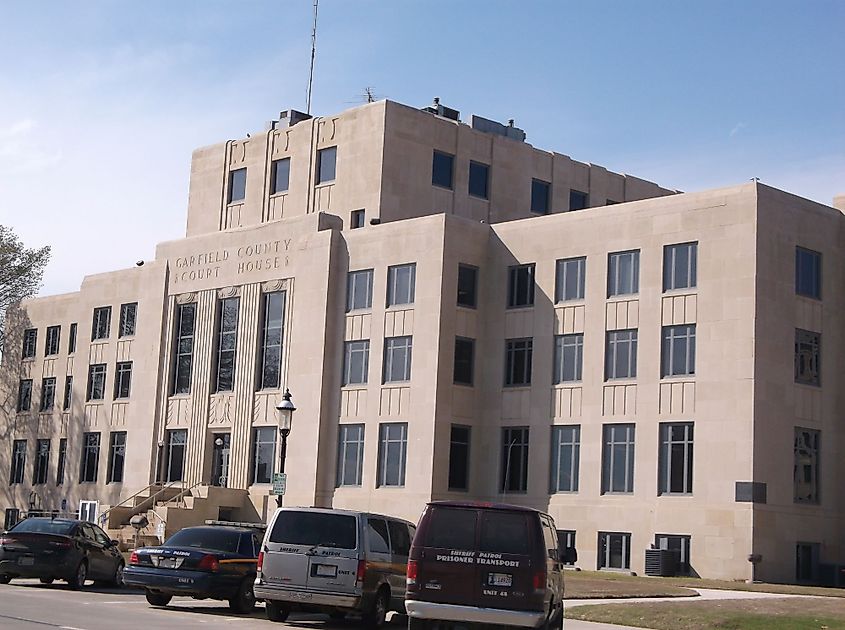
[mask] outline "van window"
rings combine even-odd
[[[475,537],[477,514],[475,510],[445,508],[441,507],[432,507],[426,537],[426,546],[437,548],[463,550],[470,550],[475,548]]]
[[[552,526],[549,519],[545,517],[541,517],[541,521],[546,548],[548,557],[554,560],[558,559],[558,544],[556,532]]]
[[[280,543],[296,545],[323,546],[344,549],[355,549],[357,540],[356,521],[355,516],[315,512],[287,511],[282,511],[278,515],[270,535],[269,541],[273,543]]]
[[[529,555],[531,533],[529,529],[527,515],[520,513],[491,511],[482,514],[481,536],[478,550],[508,554]]]
[[[383,519],[368,518],[368,530],[370,551],[380,553],[389,553],[388,535],[387,526]]]
[[[396,521],[387,521],[390,535],[391,550],[394,555],[405,556],[409,556],[411,540],[407,525],[404,523]]]

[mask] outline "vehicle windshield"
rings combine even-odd
[[[38,533],[58,535],[70,535],[77,523],[70,521],[57,520],[38,518],[29,518],[20,522],[9,531],[13,533]]]
[[[279,513],[270,535],[270,542],[297,545],[321,546],[344,549],[355,549],[357,538],[356,520],[354,516],[327,513],[290,511],[283,511]]]
[[[189,547],[201,549],[235,553],[239,547],[240,532],[208,527],[197,527],[195,528],[184,528],[169,538],[164,544],[166,546]]]

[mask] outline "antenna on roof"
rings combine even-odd
[[[312,31],[312,38],[311,57],[310,70],[307,93],[307,103],[306,112],[309,116],[311,113],[311,101],[314,69],[316,49],[316,34],[318,10],[318,0],[314,0],[313,7],[314,11],[314,15]]]

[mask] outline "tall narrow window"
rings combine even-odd
[[[663,291],[669,290],[693,288],[697,287],[697,242],[668,245],[664,247],[663,276]]]
[[[86,401],[92,401],[103,400],[104,398],[106,375],[106,364],[95,364],[89,366],[89,370],[87,392]]]
[[[79,483],[96,483],[98,476],[100,441],[101,436],[99,432],[88,432],[83,434],[82,450],[80,468]]]
[[[573,258],[558,260],[556,264],[556,280],[555,301],[558,303],[566,301],[579,300],[584,299],[585,295],[586,257]]]
[[[692,494],[693,468],[693,423],[660,423],[660,447],[658,471],[658,494]]]
[[[126,362],[118,362],[116,365],[114,388],[114,399],[120,399],[129,398],[130,394],[132,371],[132,361]]]
[[[586,193],[572,189],[570,190],[569,207],[569,211],[574,211],[589,208],[589,195]]]
[[[351,424],[349,425],[340,425],[339,431],[337,475],[336,487],[353,486],[362,486],[362,478],[364,443],[364,424]]]
[[[29,411],[31,407],[32,387],[32,379],[25,379],[20,380],[17,407],[17,411],[20,412]]]
[[[177,305],[176,322],[176,334],[174,354],[175,356],[172,394],[183,394],[191,392],[191,383],[196,307],[195,303]]]
[[[409,264],[388,267],[387,307],[414,303],[415,293],[415,275],[416,265],[413,263]]]
[[[27,440],[14,440],[13,443],[10,472],[10,485],[23,483],[25,472]]]
[[[121,483],[124,479],[124,469],[127,433],[124,431],[110,432],[109,458],[107,476],[107,483]]]
[[[98,307],[94,309],[93,315],[91,340],[107,339],[109,337],[110,331],[111,307],[109,305],[105,307]]]
[[[365,227],[365,209],[359,209],[351,212],[350,217],[350,229],[356,229]]]
[[[56,377],[49,377],[42,379],[42,385],[40,411],[45,412],[52,410],[55,405]]]
[[[800,329],[795,329],[795,347],[794,364],[795,382],[808,385],[820,386],[820,334]]]
[[[360,309],[370,309],[372,305],[373,277],[373,269],[353,271],[348,272],[347,293],[347,312]]]
[[[384,370],[383,383],[409,381],[411,377],[412,336],[399,337],[385,338],[384,361]]]
[[[598,535],[599,540],[598,569],[630,569],[630,557],[631,537],[631,533],[611,532],[599,532]]]
[[[59,445],[56,479],[56,485],[59,486],[63,485],[65,476],[65,471],[67,452],[67,438],[61,438]]]
[[[696,325],[669,326],[663,326],[661,369],[661,377],[695,374],[695,367]]]
[[[273,160],[271,167],[271,195],[287,192],[289,188],[290,168],[291,161],[289,157],[278,160]]]
[[[451,425],[450,442],[449,468],[448,475],[448,490],[468,490],[469,483],[470,442],[471,430],[469,426]]]
[[[639,250],[635,250],[608,254],[608,297],[635,294],[639,293],[639,260],[640,254]]]
[[[550,192],[551,184],[540,180],[532,179],[531,192],[531,199],[530,210],[535,213],[542,214],[548,214],[550,209]]]
[[[577,492],[579,488],[580,440],[580,425],[552,426],[551,481],[551,492]]]
[[[378,486],[401,487],[405,485],[405,476],[407,452],[408,423],[382,423],[379,428],[379,455]]]
[[[317,175],[316,184],[321,184],[334,181],[336,177],[336,168],[337,146],[318,150],[317,156]]]
[[[796,294],[819,300],[821,299],[822,265],[822,257],[820,253],[800,247],[796,247],[795,264],[795,288]]]
[[[456,337],[455,341],[454,364],[454,371],[453,382],[457,384],[469,385],[473,385],[474,349],[475,340],[461,337]]]
[[[247,170],[245,167],[231,171],[229,175],[228,204],[243,201],[245,198],[246,180]]]
[[[506,386],[523,386],[530,385],[532,369],[533,339],[529,338],[527,339],[512,339],[506,340],[505,383]]]
[[[507,308],[513,308],[532,306],[534,303],[534,283],[535,263],[519,265],[509,267],[508,272],[508,293]]]
[[[691,542],[691,536],[687,535],[655,534],[654,549],[669,550],[674,551],[679,562],[676,575],[682,576],[691,574],[689,565]]]
[[[500,488],[503,493],[518,493],[527,492],[528,467],[529,429],[525,427],[504,427],[502,431]]]
[[[216,377],[215,392],[232,391],[234,386],[239,303],[239,296],[221,299],[219,306],[217,346]]]
[[[77,323],[71,323],[70,325],[68,347],[68,353],[71,354],[75,353],[76,349],[77,339]]]
[[[72,396],[73,376],[67,375],[65,379],[65,386],[63,402],[62,408],[64,412],[70,409],[72,402]]]
[[[36,357],[37,347],[37,329],[33,328],[25,330],[23,335],[22,358],[24,359]]]
[[[33,485],[47,484],[47,481],[49,464],[51,439],[38,439],[36,443],[36,456],[33,474]]]
[[[583,333],[563,335],[555,336],[554,373],[554,384],[582,381],[583,351]]]
[[[631,424],[608,424],[603,427],[603,447],[602,458],[603,462],[602,473],[602,493],[633,493],[635,441],[635,426]]]
[[[432,184],[441,187],[451,189],[453,188],[453,179],[454,157],[453,155],[435,150],[433,153],[432,178]]]
[[[271,483],[274,467],[277,427],[259,427],[253,429],[253,441],[251,475],[250,479],[252,484],[264,484]]]
[[[286,294],[283,290],[264,294],[264,310],[262,339],[261,389],[272,389],[279,388],[281,383],[282,352],[283,348],[284,332],[283,324]]]
[[[345,343],[343,381],[343,386],[352,385],[367,384],[368,379],[370,340],[346,341]]]
[[[462,306],[470,308],[476,308],[477,304],[478,267],[461,264],[458,267],[457,299],[456,300],[458,306]]]
[[[187,445],[188,431],[185,429],[167,430],[165,443],[166,451],[166,474],[165,479],[167,482],[180,481],[184,479],[184,467]]]
[[[489,199],[488,186],[489,188],[489,166],[485,164],[473,161],[469,162],[469,172],[468,191],[469,195],[475,197],[486,200]]]
[[[634,378],[637,374],[637,344],[638,330],[631,330],[611,331],[607,333],[605,372],[605,379]]]
[[[59,354],[61,330],[61,326],[49,326],[46,331],[45,350],[45,356],[55,355]]]
[[[794,435],[794,503],[815,504],[820,504],[819,494],[820,472],[819,460],[820,450],[820,431],[795,426]]]
[[[121,305],[120,321],[119,328],[119,337],[123,337],[134,336],[136,331],[137,303],[127,303]]]

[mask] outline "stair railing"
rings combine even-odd
[[[99,517],[100,525],[105,528],[109,513],[116,508],[123,507],[129,502],[146,492],[148,492],[160,486],[158,484],[151,484],[103,512]],[[162,487],[156,492],[144,500],[151,500],[151,505],[154,506],[156,502],[155,499],[167,490],[179,485],[185,486],[182,481],[173,481]]]

